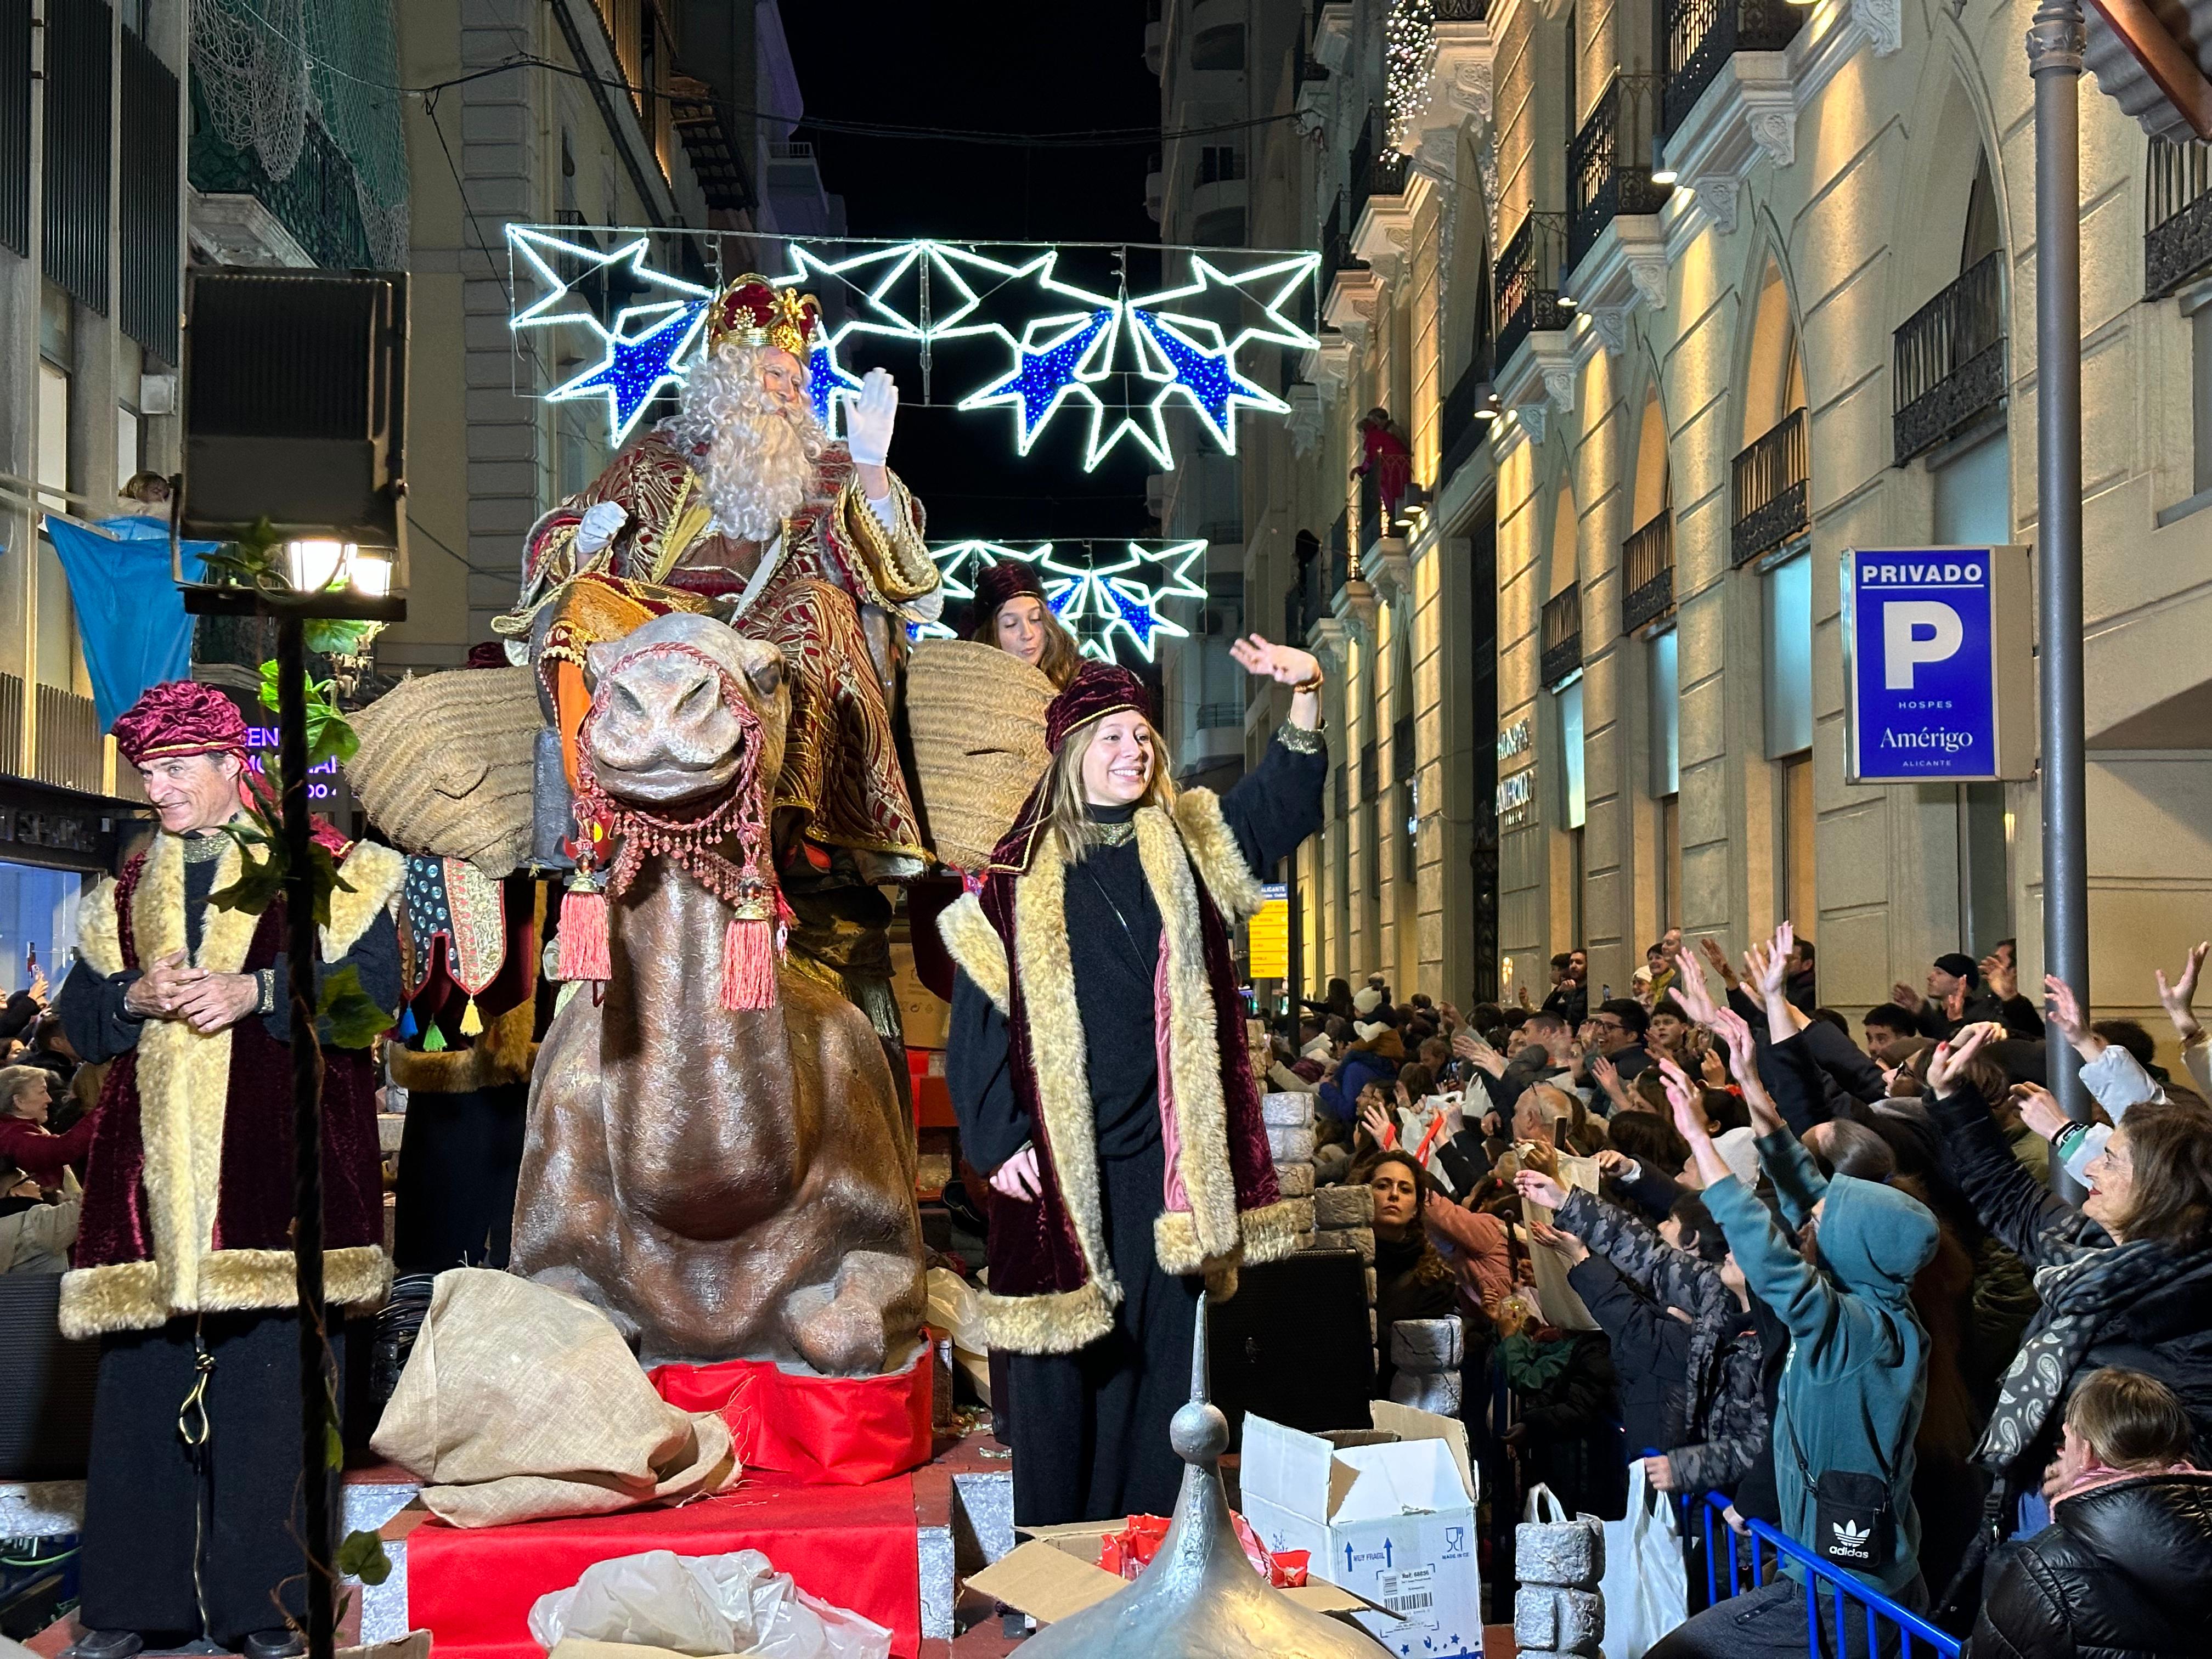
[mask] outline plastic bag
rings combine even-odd
[[[1629,1495],[1625,1518],[1603,1522],[1606,1535],[1605,1565],[1602,1584],[1606,1611],[1602,1650],[1606,1659],[1638,1659],[1687,1619],[1687,1579],[1673,1499],[1650,1484],[1642,1459],[1629,1464]]]
[[[956,1348],[978,1355],[988,1353],[988,1342],[979,1297],[972,1286],[955,1273],[942,1267],[931,1267],[926,1274],[927,1304],[927,1323],[948,1332]]]
[[[690,1558],[662,1549],[598,1563],[587,1568],[574,1586],[538,1598],[527,1620],[532,1638],[549,1651],[566,1638],[658,1647],[694,1656],[759,1656],[759,1659],[889,1659],[890,1631],[805,1593],[757,1550]]]

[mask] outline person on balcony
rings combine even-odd
[[[1377,405],[1363,416],[1358,423],[1363,443],[1363,460],[1349,475],[1354,479],[1369,478],[1380,500],[1386,534],[1396,516],[1410,481],[1412,464],[1411,450],[1386,410]]]

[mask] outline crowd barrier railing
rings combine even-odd
[[[1785,1560],[1802,1567],[1811,1582],[1830,1589],[1834,1632],[1833,1655],[1844,1655],[1849,1621],[1864,1613],[1867,1655],[1881,1654],[1884,1626],[1896,1631],[1899,1659],[1912,1659],[1922,1650],[1940,1659],[1959,1659],[1964,1643],[1820,1559],[1762,1520],[1747,1519],[1750,1562],[1742,1560],[1742,1536],[1721,1516],[1729,1504],[1723,1494],[1708,1492],[1701,1507],[1709,1606],[1768,1582]],[[1820,1596],[1807,1595],[1808,1648],[1815,1656],[1822,1652]],[[1726,1539],[1727,1589],[1721,1589],[1715,1526]],[[1762,1547],[1772,1552],[1771,1566],[1762,1554]]]

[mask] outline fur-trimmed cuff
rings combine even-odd
[[[404,882],[407,863],[405,855],[391,848],[363,841],[352,848],[337,872],[351,890],[334,888],[330,899],[330,921],[321,929],[320,940],[325,962],[335,962],[354,948],[378,915],[386,908]]]
[[[1113,1329],[1114,1310],[1121,1299],[1118,1289],[1110,1291],[1092,1280],[1077,1290],[1028,1296],[1001,1297],[985,1292],[979,1297],[990,1347],[1027,1354],[1073,1352],[1104,1337]]]
[[[1242,1212],[1239,1218],[1243,1244],[1243,1260],[1249,1265],[1260,1265],[1285,1257],[1298,1248],[1303,1232],[1310,1221],[1310,1204],[1302,1206],[1297,1200],[1281,1200],[1273,1204]]]
[[[988,995],[1002,1017],[1007,1014],[1010,1006],[1010,975],[1005,943],[985,915],[976,895],[965,893],[939,914],[937,924],[941,939],[955,963]]]
[[[297,1306],[295,1257],[287,1250],[242,1249],[217,1252],[202,1259],[196,1309],[170,1307],[162,1293],[161,1268],[154,1261],[136,1261],[73,1270],[63,1276],[58,1322],[64,1337],[80,1340],[111,1332],[155,1328],[183,1313],[290,1308]],[[325,1304],[368,1311],[381,1304],[388,1293],[392,1272],[387,1257],[378,1245],[327,1249],[324,1258]]]
[[[1218,1304],[1233,1298],[1240,1286],[1239,1266],[1233,1262],[1224,1262],[1208,1268],[1206,1276],[1206,1292],[1210,1301]]]
[[[1188,1211],[1164,1211],[1154,1218],[1154,1243],[1156,1261],[1163,1272],[1180,1275],[1195,1274],[1208,1267],[1209,1259],[1199,1240],[1194,1217]]]
[[[1173,807],[1174,817],[1188,852],[1214,901],[1231,921],[1241,921],[1257,913],[1264,902],[1263,885],[1249,867],[1222,814],[1218,796],[1211,789],[1194,788],[1178,793]]]

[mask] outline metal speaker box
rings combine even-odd
[[[1364,1261],[1352,1250],[1303,1251],[1273,1263],[1240,1269],[1238,1292],[1227,1302],[1208,1302],[1212,1398],[1229,1419],[1233,1447],[1241,1443],[1243,1419],[1248,1410],[1288,1426],[1315,1431],[1368,1429],[1375,1363]]]
[[[188,271],[184,352],[185,463],[181,514],[185,536],[231,540],[264,516],[282,534],[337,538],[376,547],[402,548],[408,281],[404,274],[197,269]]]

